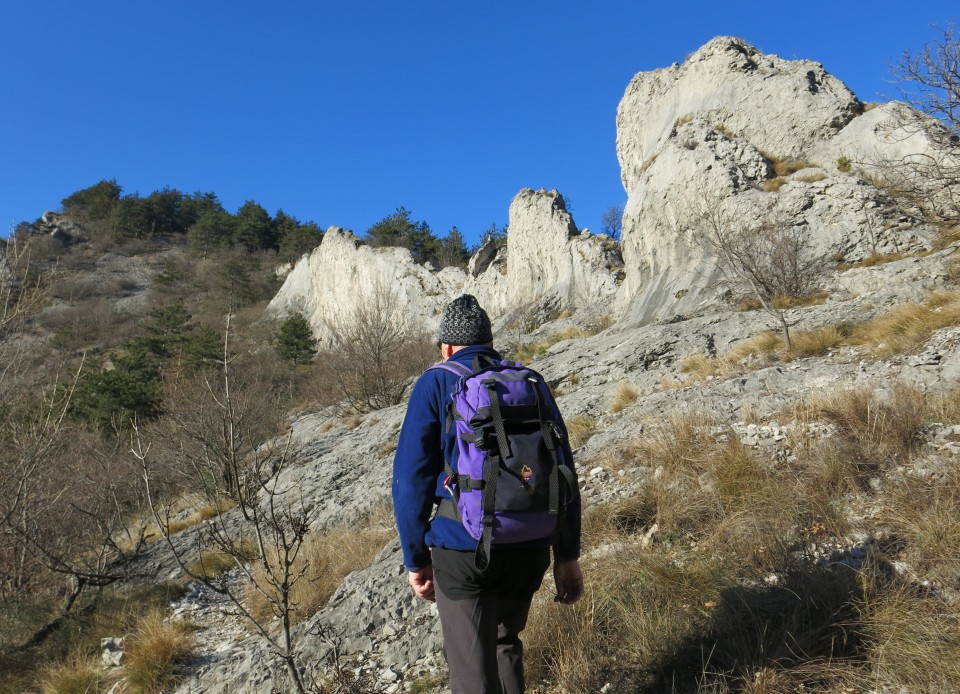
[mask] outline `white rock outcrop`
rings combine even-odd
[[[286,275],[284,283],[267,310],[278,316],[301,310],[322,342],[329,342],[334,327],[352,319],[358,309],[374,295],[388,293],[403,309],[402,313],[429,333],[436,330],[445,305],[462,292],[474,294],[494,319],[530,304],[547,301],[558,310],[572,311],[610,301],[616,296],[620,256],[616,245],[607,236],[579,232],[558,191],[523,189],[511,203],[508,233],[509,254],[483,246],[471,261],[466,272],[457,268],[434,269],[414,262],[409,252],[401,248],[372,248],[351,233],[335,226],[328,229],[320,246],[298,262]]]
[[[704,215],[718,212],[732,225],[783,224],[802,231],[812,254],[856,260],[872,253],[913,250],[927,245],[933,231],[907,215],[857,171],[839,172],[836,162],[840,154],[918,146],[918,142],[893,142],[879,125],[888,121],[892,110],[873,109],[863,121],[863,105],[850,90],[815,62],[786,60],[765,55],[738,38],[721,37],[711,41],[681,64],[635,75],[618,108],[617,150],[628,200],[624,213],[622,242],[626,276],[618,295],[618,316],[640,322],[699,313],[716,307],[718,268],[703,244]]]

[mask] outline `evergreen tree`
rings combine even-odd
[[[154,355],[160,358],[168,358],[174,356],[188,339],[192,330],[190,323],[192,317],[185,307],[184,301],[181,299],[168,306],[150,311],[148,315],[151,320],[145,327],[147,334],[142,340],[144,347]]]
[[[184,234],[191,223],[185,219],[183,212],[183,202],[185,197],[183,193],[175,189],[166,187],[152,193],[143,200],[144,213],[149,223],[149,234]]]
[[[374,247],[393,246],[406,248],[410,251],[413,258],[417,263],[435,262],[439,248],[439,242],[433,234],[425,221],[415,222],[410,217],[410,211],[400,207],[392,214],[381,220],[368,229],[366,233],[366,241]]]
[[[208,209],[188,231],[187,236],[189,245],[205,259],[208,254],[227,247],[231,244],[235,226],[234,218],[221,207]]]
[[[304,254],[310,252],[322,242],[322,232],[317,225],[311,222],[303,223],[279,210],[275,218],[275,229],[278,239],[278,259],[284,262],[295,262]]]
[[[235,216],[236,224],[234,232],[234,243],[243,246],[249,253],[257,250],[276,249],[276,237],[272,220],[268,212],[260,205],[252,201],[246,201],[240,208]]]
[[[311,362],[317,351],[318,340],[314,336],[311,327],[301,312],[296,312],[289,315],[280,328],[275,339],[275,349],[280,357],[295,364],[306,364]]]
[[[438,249],[436,256],[437,263],[441,267],[464,267],[469,260],[471,254],[464,242],[463,236],[457,227],[452,227],[447,236],[439,240]]]
[[[507,245],[507,226],[498,227],[494,222],[483,234],[481,243],[484,244],[491,240],[494,244],[495,248],[499,249]]]
[[[102,181],[88,188],[78,191],[63,199],[61,204],[66,213],[79,216],[89,221],[96,221],[108,218],[120,198],[122,189],[114,179]]]
[[[223,337],[207,325],[201,325],[188,335],[183,345],[183,364],[188,370],[195,371],[221,365],[224,357]]]
[[[142,345],[134,341],[123,355],[112,355],[112,368],[100,368],[88,373],[78,386],[71,403],[73,414],[106,428],[114,426],[123,428],[129,425],[132,418],[153,419],[161,413],[161,381],[159,365],[153,355]]]

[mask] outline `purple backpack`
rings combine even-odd
[[[430,367],[451,372],[459,377],[447,406],[447,426],[456,426],[459,456],[455,468],[447,461],[445,485],[454,500],[441,500],[437,514],[461,522],[471,537],[478,540],[476,565],[481,569],[489,560],[491,546],[540,539],[559,532],[561,541],[570,534],[564,517],[566,507],[577,491],[572,465],[562,444],[565,432],[560,414],[548,386],[540,374],[515,362],[501,361],[482,356],[474,360],[472,369],[456,362],[448,361]]]

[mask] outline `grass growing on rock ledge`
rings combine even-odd
[[[552,333],[542,340],[530,342],[516,341],[509,343],[505,351],[505,357],[526,364],[542,356],[554,345],[562,341],[590,337],[609,327],[610,319],[606,317],[591,329],[576,327],[571,327]]]
[[[625,487],[626,495],[586,509],[582,563],[587,578],[585,599],[571,609],[555,606],[549,586],[537,595],[525,636],[529,680],[539,694],[597,691],[609,683],[616,692],[697,692],[771,694],[810,692],[882,691],[946,692],[960,689],[960,477],[956,459],[932,458],[922,436],[932,422],[960,423],[960,399],[956,392],[937,396],[894,384],[882,394],[857,389],[806,398],[777,418],[789,433],[784,455],[742,444],[736,432],[699,413],[675,413],[662,421],[638,422],[638,435],[615,453],[623,469],[646,469],[639,484]]]
[[[922,347],[935,330],[960,325],[960,291],[933,292],[925,302],[904,304],[877,318],[855,325],[848,324],[830,325],[806,331],[801,330],[791,331],[793,350],[788,352],[781,335],[773,331],[764,331],[739,344],[721,356],[692,355],[680,361],[679,370],[688,377],[675,385],[684,386],[713,377],[729,377],[745,370],[761,368],[775,362],[789,362],[797,358],[822,356],[839,347],[862,347],[866,356],[885,358],[914,351]]]

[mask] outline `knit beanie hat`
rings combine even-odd
[[[493,339],[490,320],[486,312],[482,309],[474,296],[467,294],[463,294],[451,302],[446,308],[441,319],[439,329],[439,342],[457,346],[464,346],[491,343]]]

